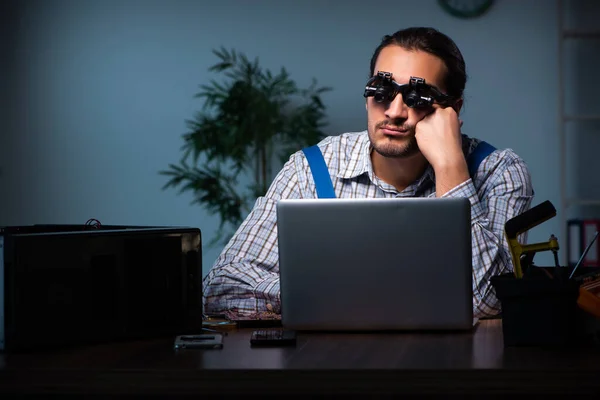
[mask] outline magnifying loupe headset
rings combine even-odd
[[[455,103],[455,98],[441,92],[436,88],[426,83],[424,78],[415,77],[411,76],[408,84],[399,84],[392,79],[392,73],[382,71],[378,71],[377,74],[368,80],[364,92],[364,97],[373,97],[377,103],[391,103],[400,92],[405,104],[411,108],[430,108],[434,103],[443,106],[451,106]]]

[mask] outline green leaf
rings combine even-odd
[[[194,114],[193,118],[185,121],[187,130],[182,136],[181,157],[179,164],[169,164],[167,169],[160,172],[167,180],[162,189],[176,189],[180,193],[189,192],[193,194],[193,203],[204,207],[209,213],[218,215],[220,219],[219,229],[213,241],[228,240],[251,209],[257,197],[264,195],[278,167],[294,152],[308,145],[314,144],[324,137],[323,128],[326,124],[326,108],[320,94],[332,89],[318,86],[315,78],[307,88],[300,88],[283,65],[277,73],[262,68],[258,57],[251,59],[245,54],[222,46],[212,50],[218,61],[208,69],[219,76],[199,85],[199,90],[194,97],[202,101],[202,109]],[[242,175],[252,178],[250,184],[241,186],[237,183]]]

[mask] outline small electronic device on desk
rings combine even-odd
[[[174,346],[174,350],[195,349],[223,349],[223,335],[219,334],[199,334],[197,335],[182,335],[176,336]]]
[[[507,221],[505,228],[505,235],[509,245],[513,262],[514,272],[495,276],[491,280],[502,307],[503,330],[505,346],[531,345],[579,345],[597,339],[599,330],[600,304],[600,270],[588,268],[585,274],[577,270],[578,264],[573,268],[560,266],[558,256],[559,247],[558,239],[552,234],[547,242],[522,245],[518,240],[519,235],[556,215],[556,211],[551,202],[546,201]],[[533,261],[535,254],[540,251],[551,251],[554,255],[555,267],[544,267],[536,266]]]
[[[227,319],[222,315],[203,315],[201,333],[181,335],[176,336],[174,346],[174,350],[199,349],[223,349],[223,337],[227,336],[229,331],[236,330],[238,325],[234,322]]]

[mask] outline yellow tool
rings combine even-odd
[[[525,270],[533,265],[533,257],[537,251],[552,251],[554,255],[556,276],[563,276],[558,273],[560,266],[557,253],[559,249],[558,239],[552,234],[547,242],[524,245],[518,241],[518,235],[530,229],[555,216],[556,212],[554,207],[548,200],[507,221],[505,225],[505,235],[508,242],[513,263],[515,278],[522,278]],[[573,280],[580,284],[577,304],[580,308],[595,316],[600,318],[600,271],[596,269],[591,272],[573,277],[575,271],[592,245],[592,240],[582,255],[580,260],[566,280],[561,279],[562,284],[567,285],[567,282]],[[552,275],[544,268],[538,269],[545,273],[552,279]]]
[[[507,221],[505,225],[505,235],[508,242],[512,258],[515,278],[523,278],[524,267],[529,267],[536,252],[543,251],[552,251],[555,256],[555,260],[558,260],[557,253],[559,246],[557,238],[552,234],[548,242],[544,242],[524,245],[518,241],[518,235],[542,223],[556,215],[556,210],[550,201],[546,201]]]

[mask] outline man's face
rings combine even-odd
[[[366,109],[367,113],[369,138],[376,152],[385,157],[393,157],[397,158],[412,156],[419,151],[415,135],[415,125],[431,111],[427,110],[409,108],[404,102],[401,94],[398,94],[392,102],[376,103],[373,97],[367,97]],[[374,74],[380,71],[390,72],[394,81],[400,84],[407,84],[411,76],[424,78],[426,83],[444,91],[443,80],[446,73],[446,67],[440,58],[422,51],[410,51],[395,45],[391,45],[382,49],[376,62]]]

